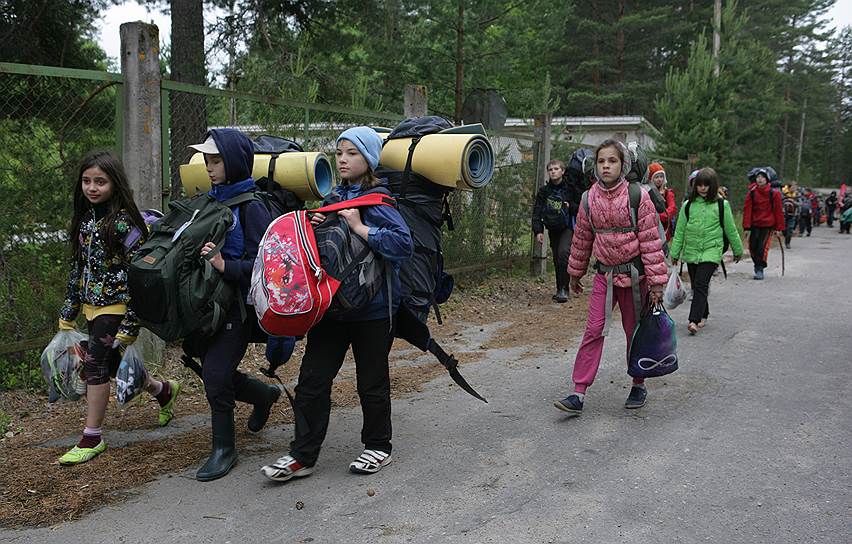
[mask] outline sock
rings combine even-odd
[[[161,407],[165,406],[171,398],[171,387],[168,381],[161,381],[161,390],[155,397]]]
[[[579,398],[580,402],[583,402],[585,397],[585,393],[575,392],[576,393],[572,393]]]
[[[79,448],[94,448],[101,442],[102,434],[102,428],[94,428],[84,427],[83,435],[78,445]]]
[[[642,383],[633,383],[633,386],[636,387],[643,389],[646,389],[644,382]]]
[[[154,390],[150,392],[152,396],[156,397],[161,393],[164,386],[164,382],[158,381],[157,382],[153,382],[155,383]]]

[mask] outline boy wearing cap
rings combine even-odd
[[[208,459],[195,475],[198,481],[211,481],[226,475],[236,462],[234,411],[236,400],[255,406],[248,422],[249,430],[257,432],[266,424],[272,406],[280,396],[280,389],[266,384],[237,370],[249,342],[258,330],[255,313],[247,301],[252,269],[260,241],[272,219],[271,214],[261,200],[255,199],[243,204],[231,207],[234,221],[220,252],[215,252],[215,243],[209,242],[202,247],[200,253],[225,280],[237,286],[243,304],[233,301],[219,330],[210,337],[192,336],[184,340],[184,351],[191,356],[200,356],[202,360],[202,377],[208,402],[211,408],[212,450]],[[204,143],[189,146],[204,154],[207,171],[212,187],[208,194],[221,203],[238,196],[258,190],[251,175],[254,158],[253,144],[245,135],[235,129],[211,129]]]

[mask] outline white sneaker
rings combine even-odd
[[[354,461],[351,463],[349,468],[351,472],[359,474],[370,474],[375,473],[385,466],[391,463],[392,459],[390,453],[377,450],[365,449],[363,453]]]
[[[289,455],[285,455],[272,464],[262,467],[261,471],[267,477],[275,481],[284,482],[293,478],[309,476],[313,471],[313,467],[308,467],[303,465]]]

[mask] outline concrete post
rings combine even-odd
[[[534,136],[533,145],[535,168],[535,173],[533,182],[534,194],[545,184],[547,174],[546,165],[550,161],[551,149],[551,119],[550,114],[534,115]],[[535,234],[531,234],[532,238],[532,252],[530,268],[530,275],[536,277],[541,276],[545,271],[547,253],[543,242],[537,242]]]
[[[124,106],[123,161],[137,204],[140,208],[162,208],[162,176],[160,76],[159,53],[159,32],[157,26],[139,22],[131,22],[120,25],[121,53],[121,69],[124,80],[123,89]]]
[[[121,55],[121,70],[123,77],[123,164],[133,191],[136,204],[141,209],[151,208],[162,209],[162,171],[161,112],[159,51],[159,31],[157,26],[139,22],[133,22],[120,25]],[[144,328],[136,343],[146,363],[156,365],[162,361],[165,343]]]
[[[428,115],[428,103],[427,88],[422,85],[417,85],[407,84],[404,89],[404,113],[405,117],[416,117]]]

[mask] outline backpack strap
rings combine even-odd
[[[371,192],[349,200],[345,200],[312,210],[313,213],[321,213],[325,214],[351,208],[355,208],[375,206],[381,205],[386,206],[396,207],[396,200],[387,193],[377,192]]]

